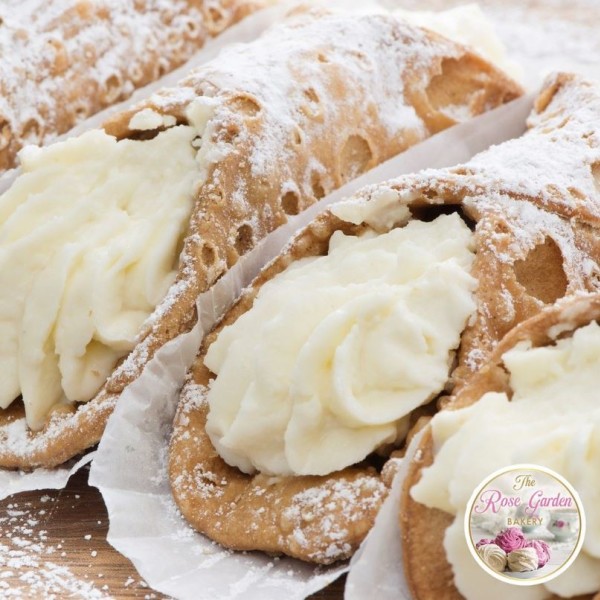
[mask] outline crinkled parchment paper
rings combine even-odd
[[[179,514],[171,497],[167,475],[167,446],[178,395],[185,373],[195,356],[204,332],[208,331],[245,286],[254,278],[261,266],[278,254],[294,232],[328,204],[347,196],[366,184],[378,182],[426,167],[446,166],[465,161],[477,152],[493,144],[521,134],[532,103],[531,98],[523,98],[430,139],[380,166],[327,197],[266,238],[258,247],[238,262],[211,290],[200,297],[198,303],[200,322],[193,330],[164,346],[147,366],[140,378],[127,388],[111,417],[91,468],[90,483],[100,489],[108,509],[110,523],[108,541],[118,550],[131,560],[150,587],[180,599],[300,599],[321,588],[348,569],[345,565],[317,569],[289,558],[276,559],[257,553],[233,553],[225,550],[189,528]]]
[[[95,452],[91,452],[78,459],[74,459],[68,462],[60,468],[56,469],[49,469],[39,468],[31,472],[0,470],[0,500],[16,493],[33,490],[52,489],[60,489],[65,487],[70,477],[82,467],[90,462],[93,458]]]

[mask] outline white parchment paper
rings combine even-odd
[[[90,452],[79,459],[75,459],[70,461],[60,468],[56,469],[37,469],[31,472],[0,470],[0,500],[19,492],[47,489],[61,489],[65,487],[70,477],[82,467],[91,462],[96,452]]]
[[[363,542],[351,561],[345,591],[345,600],[363,600],[367,597],[371,600],[410,600],[411,597],[402,570],[402,547],[400,534],[399,507],[402,486],[408,472],[408,468],[422,437],[422,431],[414,437],[409,446],[394,479],[390,493],[384,502],[378,514],[373,528]]]
[[[194,330],[165,345],[147,366],[140,378],[127,388],[110,419],[91,468],[90,483],[100,489],[107,507],[110,521],[108,541],[132,561],[142,576],[151,587],[179,599],[301,599],[328,584],[347,569],[345,565],[325,569],[312,567],[292,559],[274,559],[261,554],[230,553],[190,529],[181,518],[171,497],[167,474],[167,445],[179,390],[187,369],[194,359],[203,334],[208,331],[263,265],[278,254],[294,232],[327,205],[352,193],[363,186],[427,167],[447,166],[463,161],[490,145],[521,134],[532,103],[531,98],[524,98],[438,135],[380,166],[327,197],[266,238],[259,246],[247,255],[198,301],[200,320]]]

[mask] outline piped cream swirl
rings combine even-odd
[[[442,216],[430,223],[416,221],[379,235],[371,231],[359,237],[334,233],[326,256],[298,260],[262,287],[251,309],[230,326],[224,328],[208,351],[204,362],[215,375],[208,397],[210,408],[206,430],[219,453],[229,463],[250,474],[256,470],[273,475],[304,474],[327,474],[358,462],[380,446],[405,435],[410,412],[440,392],[447,381],[452,352],[459,344],[461,332],[475,307],[472,293],[477,283],[470,273],[473,257],[470,231],[458,215]]]

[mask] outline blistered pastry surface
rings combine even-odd
[[[0,6],[0,144],[0,172],[14,166],[17,151],[25,144],[45,144],[80,121],[106,107],[130,96],[135,89],[159,78],[184,62],[203,45],[208,37],[215,35],[264,3],[259,0],[220,0],[207,2],[190,0],[104,0],[100,1],[78,0],[9,0]]]

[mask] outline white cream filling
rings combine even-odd
[[[373,230],[357,238],[337,232],[331,238],[328,256],[300,259],[262,287],[251,309],[230,326],[224,328],[206,354],[205,364],[217,376],[210,386],[207,431],[216,449],[226,462],[252,474],[255,470],[274,475],[303,474],[327,474],[358,462],[384,443],[392,442],[406,433],[408,414],[441,391],[446,383],[453,349],[457,348],[463,328],[476,306],[472,294],[477,281],[469,274],[473,259],[471,232],[458,215],[442,216],[430,223],[416,221],[378,236]]]
[[[600,589],[600,511],[598,503],[600,483],[600,328],[595,322],[576,331],[572,338],[560,340],[553,346],[532,349],[523,343],[505,354],[504,361],[511,374],[512,402],[504,394],[486,393],[476,404],[461,410],[439,412],[432,421],[435,452],[434,464],[425,470],[419,483],[412,488],[412,496],[421,503],[457,515],[453,525],[446,531],[445,544],[447,556],[453,568],[458,589],[469,600],[479,598],[483,589],[491,600],[509,597],[533,599],[546,598],[555,593],[567,597],[596,592]],[[517,463],[533,463],[548,467],[563,475],[578,491],[586,512],[587,530],[582,553],[565,573],[542,586],[519,588],[491,579],[475,564],[467,547],[462,526],[465,508],[473,490],[495,470]]]
[[[194,118],[191,125],[173,127],[146,141],[118,140],[98,129],[46,148],[28,147],[21,153],[22,173],[0,200],[0,405],[4,409],[22,393],[29,428],[42,428],[49,411],[57,404],[86,401],[95,395],[122,356],[134,347],[140,328],[173,283],[178,267],[178,254],[192,208],[194,194],[204,162],[198,163],[192,140],[203,132],[206,119],[197,127]],[[141,115],[138,125],[150,125],[154,115]]]
[[[134,130],[141,130],[139,131],[158,129],[162,127],[173,127],[176,123],[176,118],[171,115],[163,115],[149,108],[146,108],[134,114],[129,123],[129,129]]]

